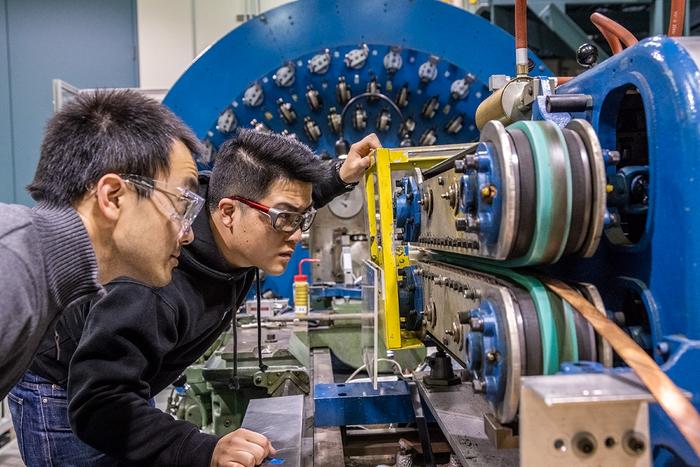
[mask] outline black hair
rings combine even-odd
[[[41,154],[33,181],[26,187],[34,200],[59,205],[72,205],[92,189],[100,178],[107,173],[128,173],[154,178],[160,175],[168,176],[170,168],[169,155],[174,141],[180,140],[194,155],[201,153],[201,144],[191,130],[171,111],[156,101],[132,90],[101,90],[79,94],[49,120],[41,147]]]
[[[316,183],[327,173],[327,168],[308,146],[291,137],[267,132],[261,132],[250,129],[239,129],[235,137],[225,142],[219,149],[210,180],[207,200],[210,211],[214,211],[221,199],[235,195],[257,201],[267,195],[271,184],[279,179],[312,183]]]

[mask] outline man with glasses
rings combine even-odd
[[[34,179],[28,189],[37,204],[33,209],[24,206],[0,204],[0,398],[4,397],[24,372],[41,340],[64,309],[74,306],[104,292],[102,285],[119,276],[128,275],[148,284],[162,286],[168,283],[181,246],[192,241],[190,226],[203,201],[196,193],[197,173],[191,155],[201,147],[195,136],[175,115],[157,102],[130,91],[81,94],[68,104],[48,122]],[[130,180],[140,180],[138,187]]]
[[[260,463],[275,450],[264,436],[241,428],[221,438],[205,434],[189,422],[177,420],[148,404],[150,399],[178,378],[231,324],[235,312],[243,302],[259,268],[270,274],[283,273],[303,232],[311,226],[317,208],[355,186],[370,163],[370,152],[381,145],[374,134],[353,145],[344,163],[323,163],[304,145],[289,137],[244,130],[220,147],[212,174],[200,176],[200,195],[206,199],[207,207],[192,225],[196,240],[182,249],[180,263],[173,273],[173,282],[164,288],[151,288],[130,279],[120,279],[107,285],[107,296],[77,309],[56,323],[58,340],[46,339],[30,368],[32,373],[53,382],[56,396],[41,407],[51,406],[59,418],[69,418],[73,433],[49,427],[37,430],[34,422],[16,428],[24,460],[29,465],[99,465],[252,466]]]

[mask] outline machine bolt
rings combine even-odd
[[[440,175],[437,179],[438,185],[440,185],[440,186],[444,185],[444,178],[441,176]]]
[[[456,218],[455,221],[455,229],[458,231],[466,231],[467,229],[467,222],[466,218]]]
[[[482,199],[486,202],[491,203],[496,196],[497,194],[497,190],[495,186],[490,184],[481,188],[480,192]]]
[[[473,389],[475,393],[481,393],[485,391],[485,381],[482,379],[474,379],[472,382]]]
[[[466,164],[464,160],[459,159],[454,162],[454,169],[456,173],[466,173]]]
[[[480,291],[477,289],[468,289],[464,291],[464,298],[468,299],[475,300],[480,298]]]
[[[667,355],[669,352],[669,346],[667,342],[660,342],[656,347],[656,351],[658,355],[663,356]]]
[[[482,319],[478,317],[471,317],[469,321],[469,323],[471,331],[476,332],[482,332],[484,328],[484,324],[483,319]]]
[[[478,230],[479,228],[480,222],[478,217],[474,215],[470,215],[466,218],[467,220],[467,231],[473,232]]]
[[[607,150],[609,151],[604,151],[604,156],[605,162],[609,165],[616,165],[620,162],[621,158],[621,155],[619,151],[615,150]]]
[[[498,359],[498,352],[492,351],[490,351],[486,353],[486,360],[492,363],[497,361]]]
[[[477,169],[478,167],[478,160],[476,155],[474,154],[470,154],[465,157],[465,162],[464,160],[466,170],[472,171]]]

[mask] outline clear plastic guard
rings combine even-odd
[[[363,316],[361,328],[361,340],[363,360],[372,381],[374,389],[377,389],[378,376],[377,353],[379,346],[379,335],[380,329],[379,316],[379,312],[383,299],[383,285],[382,270],[375,263],[369,260],[364,260],[365,273],[362,285],[362,302]]]

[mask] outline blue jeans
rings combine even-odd
[[[104,454],[81,441],[72,431],[68,421],[67,398],[65,389],[46,380],[37,375],[27,371],[21,380],[8,394],[8,401],[22,459],[28,467],[88,466],[92,467],[115,466],[116,462]]]

